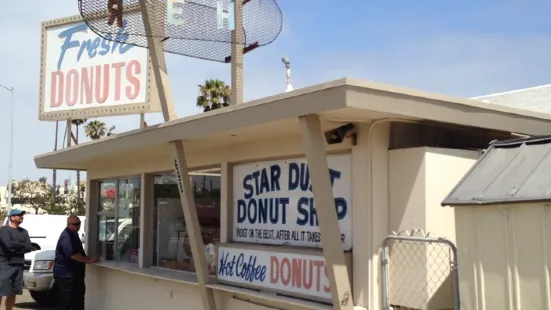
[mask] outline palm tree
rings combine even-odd
[[[102,138],[106,136],[110,136],[114,134],[115,126],[111,126],[108,130],[105,123],[101,121],[97,120],[94,120],[87,123],[84,128],[85,130],[86,136],[93,140],[97,140]]]
[[[76,127],[76,137],[75,141],[78,146],[79,138],[79,127],[87,122],[87,120],[85,119],[76,119],[71,121],[72,125],[75,125]],[[80,186],[80,172],[78,169],[76,173],[77,183],[77,188],[81,187]],[[77,191],[77,199],[80,200],[81,198],[81,193],[78,189]],[[54,187],[55,189],[55,184]]]
[[[226,107],[230,105],[231,90],[230,86],[226,85],[223,81],[216,79],[210,79],[206,80],[204,84],[198,85],[199,89],[199,95],[197,96],[196,105],[203,108],[204,112],[220,108],[221,107]]]

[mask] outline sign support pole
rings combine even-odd
[[[191,245],[191,249],[198,282],[198,287],[201,297],[204,310],[216,310],[216,306],[212,289],[206,287],[209,275],[206,260],[206,256],[203,243],[188,169],[183,142],[180,140],[171,142],[175,171],[177,177],[182,207]],[[165,122],[177,119],[177,117],[174,107],[173,100],[164,57],[163,42],[161,41],[164,36],[164,22],[161,27],[159,21],[166,21],[165,10],[155,9],[159,2],[151,0],[139,0],[140,6],[147,37],[149,51],[152,64],[152,70],[154,74],[156,82],[163,115]]]
[[[243,49],[244,45],[243,30],[243,0],[233,0],[234,8],[234,30],[232,30],[231,61],[231,100],[234,105],[243,103]]]
[[[69,118],[66,122],[66,130],[67,148],[72,146],[72,120],[70,119]]]
[[[142,111],[142,113],[140,113],[140,127],[138,128],[142,129],[145,128],[145,115]]]
[[[352,310],[354,308],[349,276],[344,254],[341,243],[341,237],[335,205],[333,191],[330,178],[329,169],[325,148],[325,139],[324,141],[320,120],[318,115],[306,115],[299,118],[306,158],[311,177],[312,187],[321,236],[323,251],[331,289],[333,308],[337,310]]]

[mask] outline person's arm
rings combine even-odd
[[[28,253],[33,251],[31,242],[30,237],[27,230],[25,230],[23,231],[24,241],[24,246],[21,252],[22,252],[22,254]]]
[[[78,248],[74,245],[71,239],[68,235],[64,234],[61,238],[63,238],[61,241],[62,250],[65,256],[70,258],[76,261],[84,263],[93,263],[97,261],[95,258],[87,256],[81,253]]]
[[[4,227],[0,228],[0,242],[4,245],[6,249],[12,252],[20,252],[25,248],[25,244],[22,242],[20,242],[12,240],[11,236],[7,227]]]
[[[98,261],[95,258],[84,255],[80,253],[78,253],[71,256],[71,259],[75,260],[79,262],[86,263],[94,263]]]

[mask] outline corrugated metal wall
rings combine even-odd
[[[489,206],[456,207],[456,232],[458,255],[461,309],[474,310],[540,310],[551,309],[551,290],[549,269],[551,265],[551,204],[509,204]]]

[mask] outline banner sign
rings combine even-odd
[[[148,86],[150,82],[149,75],[149,58],[147,49],[123,43],[114,42],[100,37],[90,30],[87,25],[79,19],[75,17],[61,20],[43,23],[40,111],[39,118],[43,120],[61,120],[114,115],[135,114],[145,112],[155,112],[160,109],[150,106]],[[122,40],[129,36],[122,26],[113,37]]]
[[[217,274],[218,280],[231,284],[246,286],[257,289],[263,289],[311,297],[322,298],[330,302],[331,296],[328,276],[323,255],[317,256],[244,249],[240,248],[227,247],[220,245],[218,249],[218,269]]]
[[[322,247],[320,234],[311,185],[310,175],[305,159],[292,159],[240,165],[233,166],[233,241],[266,244],[288,245],[312,247]],[[334,155],[328,157],[331,180],[341,235],[343,249],[347,251],[352,249],[352,227],[351,212],[352,208],[351,177],[351,155]]]

